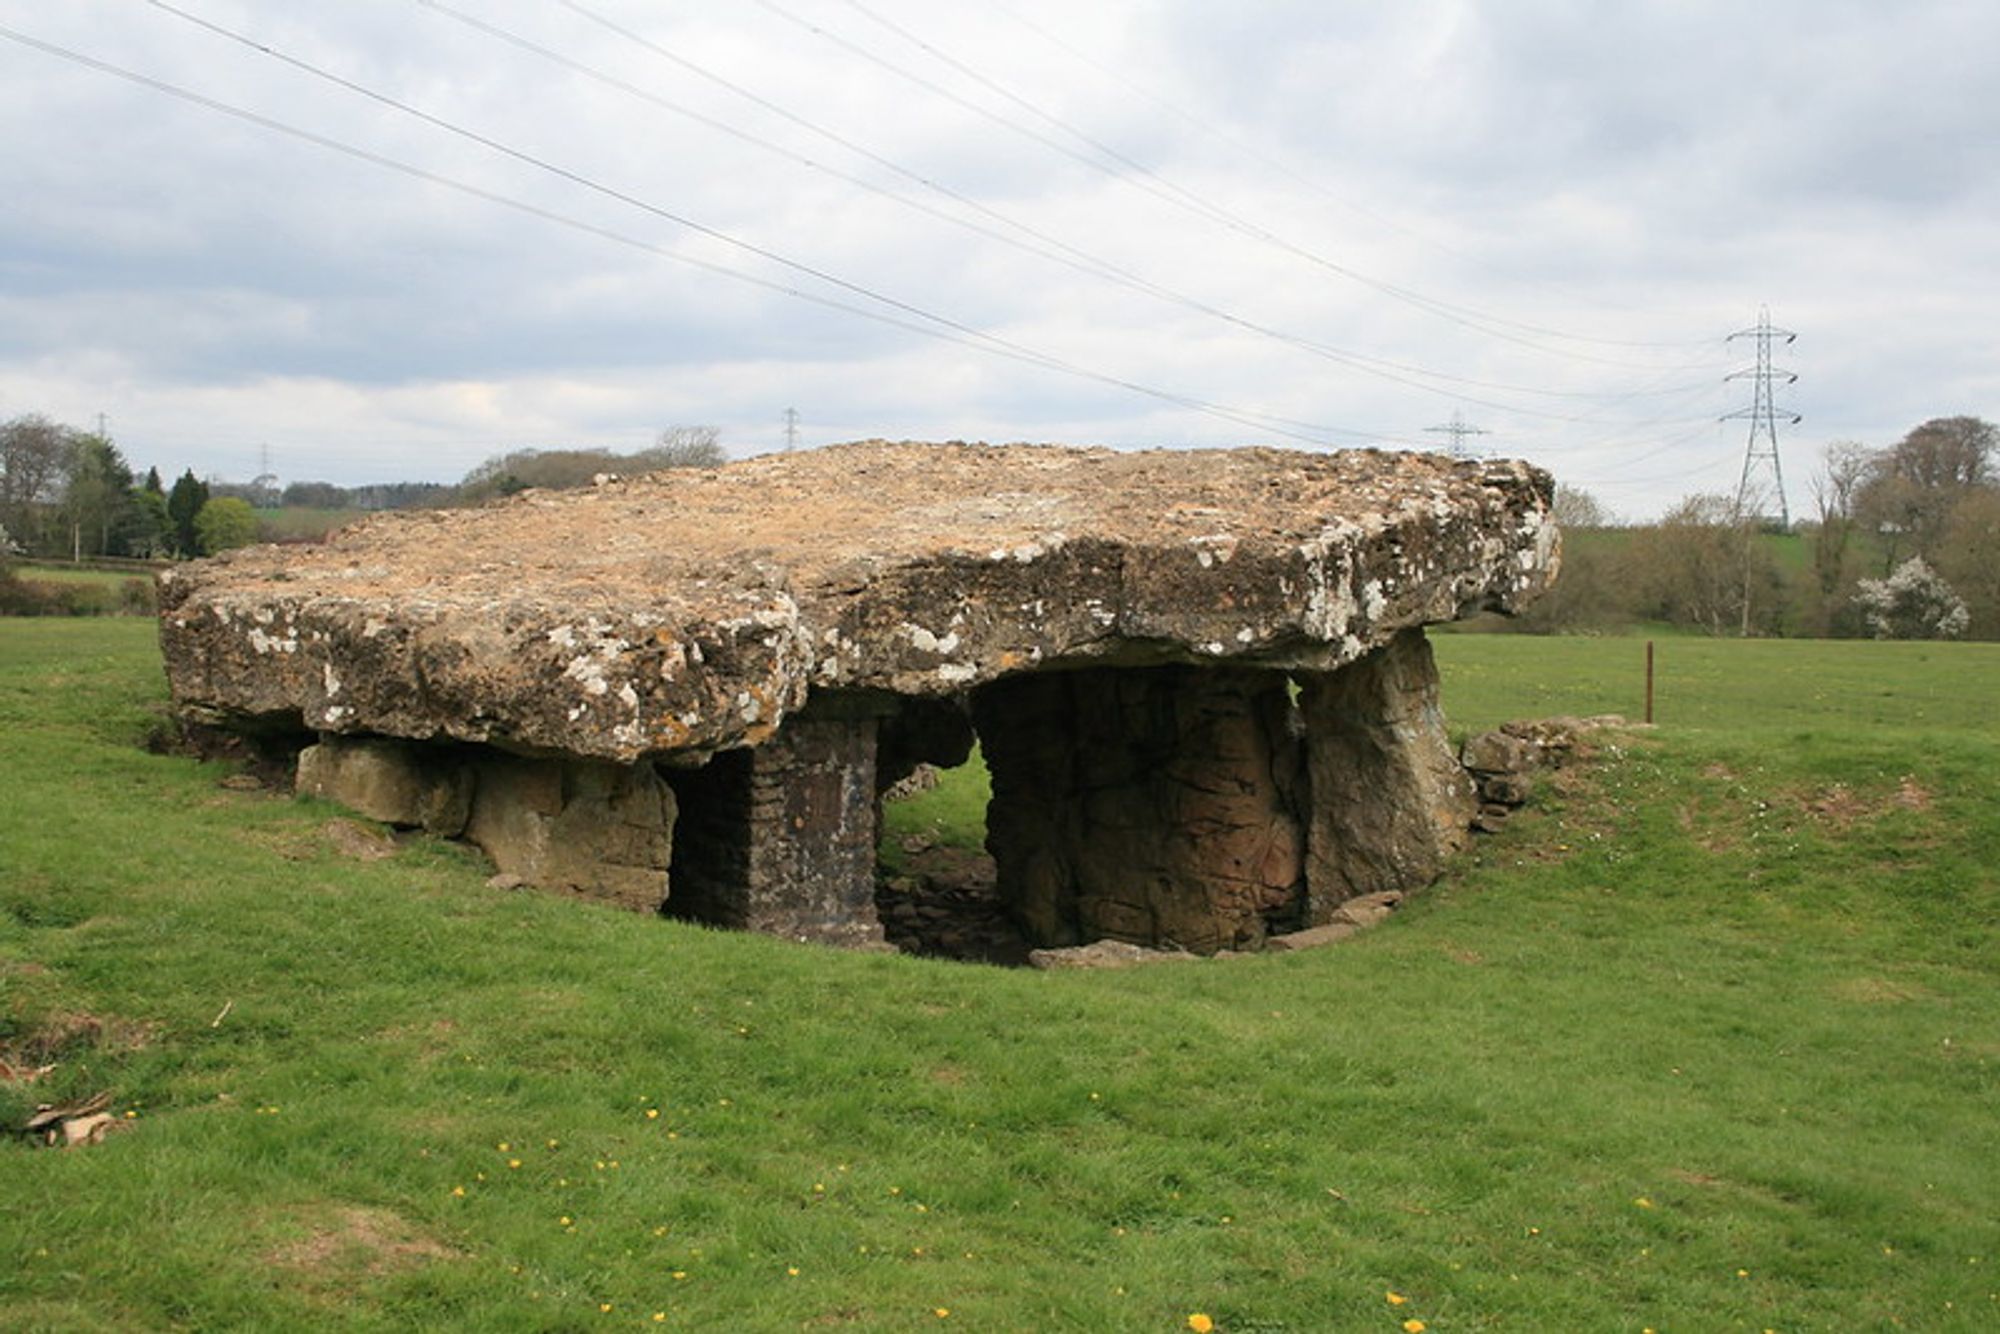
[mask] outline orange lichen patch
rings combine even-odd
[[[276,1269],[298,1276],[305,1287],[330,1293],[344,1290],[352,1280],[382,1278],[435,1262],[462,1258],[462,1253],[426,1235],[404,1219],[387,1210],[360,1206],[329,1206],[294,1220],[294,1226],[303,1227],[304,1234],[269,1251],[265,1258]]]

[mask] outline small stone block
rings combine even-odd
[[[1355,934],[1361,928],[1350,922],[1336,922],[1325,925],[1270,937],[1265,944],[1266,952],[1283,953],[1327,946]]]

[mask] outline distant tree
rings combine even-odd
[[[1637,530],[1622,559],[1622,583],[1630,592],[1637,615],[1700,628],[1713,635],[1771,633],[1778,628],[1783,608],[1783,579],[1755,520],[1724,496],[1700,495],[1684,498],[1654,526]]]
[[[632,462],[643,470],[679,468],[711,468],[720,466],[727,461],[727,455],[720,445],[718,428],[711,426],[675,426],[662,432],[654,446],[632,456]]]
[[[675,427],[663,432],[655,446],[626,455],[600,449],[543,450],[528,448],[489,458],[469,472],[459,486],[460,498],[471,503],[532,488],[569,489],[589,485],[600,474],[630,475],[667,469],[717,467],[727,459],[718,441],[718,431],[712,427]]]
[[[347,508],[350,504],[350,497],[345,489],[331,483],[303,481],[289,484],[284,489],[281,496],[281,504],[286,507],[333,509]]]
[[[1609,526],[1612,520],[1609,512],[1595,496],[1583,489],[1566,484],[1558,484],[1553,501],[1553,517],[1561,528],[1599,528]]]
[[[1897,444],[1872,456],[1867,472],[1858,489],[1855,508],[1859,519],[1881,537],[1885,572],[1909,553],[1934,558],[1951,510],[1965,494],[1992,481],[2000,446],[2000,428],[1975,417],[1935,418],[1915,428]]]
[[[75,446],[77,432],[38,414],[29,414],[0,423],[0,518],[17,541],[49,554],[54,552],[53,538],[65,467]]]
[[[354,508],[368,510],[387,510],[441,506],[450,504],[456,496],[456,488],[442,484],[423,482],[364,484],[347,490],[348,504]]]
[[[246,482],[225,481],[212,477],[207,480],[212,496],[237,498],[245,501],[255,509],[273,509],[281,506],[282,492],[275,484],[275,479],[268,474]]]
[[[156,466],[150,466],[140,489],[151,493],[164,496],[164,491],[160,475]]]
[[[64,514],[71,527],[72,555],[124,555],[122,537],[132,527],[130,514],[135,476],[116,445],[106,436],[91,434],[77,437],[65,465]]]
[[[1937,552],[1938,571],[1965,602],[1969,615],[1968,636],[1983,639],[2000,639],[2000,487],[1982,486],[1966,492],[1947,517]]]
[[[201,549],[195,525],[198,514],[211,497],[207,484],[198,480],[189,468],[175,483],[168,497],[167,507],[172,526],[172,543],[175,553],[187,558],[199,554]]]
[[[1877,639],[1940,639],[1961,637],[1970,621],[1966,605],[1951,588],[1921,557],[1911,557],[1884,580],[1860,580],[1856,596],[1871,631]]]
[[[1564,542],[1560,575],[1552,587],[1513,620],[1512,628],[1522,633],[1541,634],[1569,633],[1606,627],[1625,619],[1625,612],[1617,605],[1618,573],[1616,556],[1603,545],[1582,542],[1572,533]],[[1592,526],[1576,524],[1574,530]]]
[[[120,544],[124,554],[151,559],[172,555],[175,543],[175,524],[168,510],[168,499],[156,488],[142,485],[132,493],[120,535]]]
[[[1826,446],[1822,468],[1812,477],[1811,492],[1817,519],[1810,532],[1813,581],[1807,612],[1810,631],[1817,634],[1858,633],[1858,614],[1851,613],[1852,603],[1848,593],[1858,573],[1856,504],[1860,489],[1870,472],[1874,453],[1857,442],[1836,442]]]
[[[196,516],[195,527],[198,546],[202,554],[209,555],[254,543],[258,536],[258,520],[254,509],[248,501],[238,496],[217,496],[207,501]]]
[[[496,495],[509,495],[535,487],[563,489],[587,484],[595,473],[607,470],[611,456],[601,451],[546,450],[526,448],[487,459],[467,473],[459,485],[460,496],[469,501],[481,501]]]

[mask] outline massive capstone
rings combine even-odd
[[[877,794],[919,761],[960,762],[978,730],[995,781],[989,836],[1004,893],[1039,944],[1107,936],[1207,950],[1253,944],[1268,930],[1325,920],[1344,898],[1423,883],[1462,838],[1474,797],[1446,744],[1423,625],[1520,607],[1544,590],[1560,563],[1548,475],[1527,465],[1364,451],[1324,454],[1265,449],[1145,451],[873,442],[604,483],[584,492],[526,493],[482,509],[374,516],[316,547],[252,548],[162,576],[162,639],[176,707],[192,722],[320,736],[300,767],[302,789],[476,839],[513,875],[729,924],[838,940],[878,940],[871,893]]]

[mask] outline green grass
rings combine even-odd
[[[2000,645],[1843,640],[1726,640],[1680,634],[1655,640],[1655,721],[1681,732],[1750,734],[1771,745],[1805,741],[1825,731],[1929,733],[1990,732],[2000,679]],[[1565,637],[1539,644],[1536,637],[1439,635],[1433,641],[1445,682],[1444,707],[1454,726],[1477,728],[1528,715],[1619,713],[1636,722],[1644,718],[1646,641],[1636,636]]]
[[[21,579],[36,582],[118,590],[127,581],[135,578],[151,580],[151,572],[144,569],[118,570],[71,566],[48,563],[23,563],[15,565],[15,574]]]
[[[299,506],[260,508],[256,511],[261,541],[316,540],[336,529],[366,517],[366,511],[349,508],[323,508]]]
[[[881,861],[894,874],[905,870],[904,840],[915,837],[936,844],[971,849],[983,848],[986,805],[991,800],[991,782],[977,746],[962,768],[941,773],[938,785],[883,805]]]
[[[1661,660],[1662,730],[1633,736],[1561,783],[1384,927],[1329,951],[1096,974],[1039,974],[823,951],[483,886],[484,868],[457,846],[415,839],[387,862],[347,861],[324,836],[333,809],[220,788],[218,770],[138,748],[164,694],[149,625],[110,620],[0,624],[0,1042],[47,1049],[58,1069],[37,1086],[0,1088],[9,1123],[36,1100],[112,1089],[130,1128],[99,1148],[64,1153],[0,1142],[0,1327],[11,1329],[656,1329],[793,1329],[1162,1330],[1204,1311],[1224,1330],[1471,1330],[1989,1329],[2000,1314],[2000,1080],[2000,776],[1985,702],[2000,696],[2000,648],[1675,642]],[[1466,725],[1543,712],[1635,711],[1633,641],[1459,637],[1441,643],[1447,706]]]

